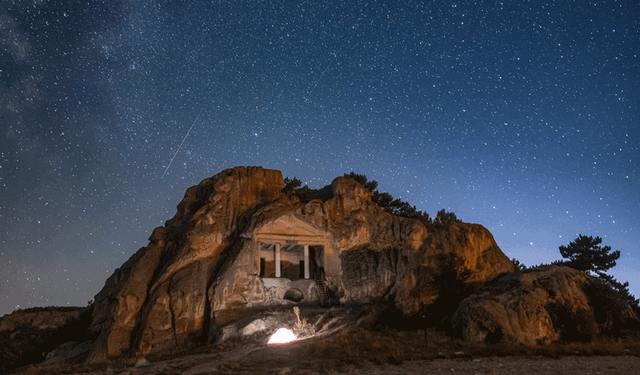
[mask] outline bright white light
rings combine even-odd
[[[286,328],[280,328],[272,335],[268,342],[268,346],[283,345],[288,344],[297,340],[295,336],[292,331]]]

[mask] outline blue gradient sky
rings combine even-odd
[[[19,308],[53,305],[84,305],[99,291],[108,276],[146,242],[153,229],[172,217],[186,189],[226,168],[241,165],[262,165],[319,188],[351,170],[378,181],[380,188],[434,215],[441,207],[456,213],[459,219],[487,226],[506,255],[530,265],[560,259],[558,248],[582,234],[603,237],[603,243],[623,254],[612,274],[640,294],[639,172],[640,102],[640,4],[636,1],[437,1],[295,1],[89,1],[0,1],[0,315]]]

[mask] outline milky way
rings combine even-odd
[[[31,306],[84,305],[99,291],[108,276],[146,242],[153,229],[172,217],[186,189],[224,169],[239,165],[262,165],[319,188],[351,170],[378,181],[380,188],[434,215],[443,207],[464,221],[484,224],[507,255],[530,265],[561,259],[558,249],[581,234],[604,237],[602,242],[623,254],[612,274],[622,281],[629,281],[635,294],[640,290],[639,176],[640,98],[640,6],[637,1],[459,1],[330,1],[265,2],[259,1],[0,1],[0,314]]]

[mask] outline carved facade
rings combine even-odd
[[[254,231],[253,240],[253,247],[255,251],[255,264],[256,274],[263,278],[286,278],[291,280],[304,279],[323,279],[327,278],[336,279],[339,275],[339,258],[333,242],[331,234],[291,215],[284,215],[267,223]]]

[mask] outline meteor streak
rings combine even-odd
[[[171,159],[169,164],[165,170],[161,178],[162,179],[167,172],[172,163],[180,149],[184,143],[190,132],[193,128],[196,123],[202,112],[202,109],[194,121],[189,130],[183,139],[176,152]]]

